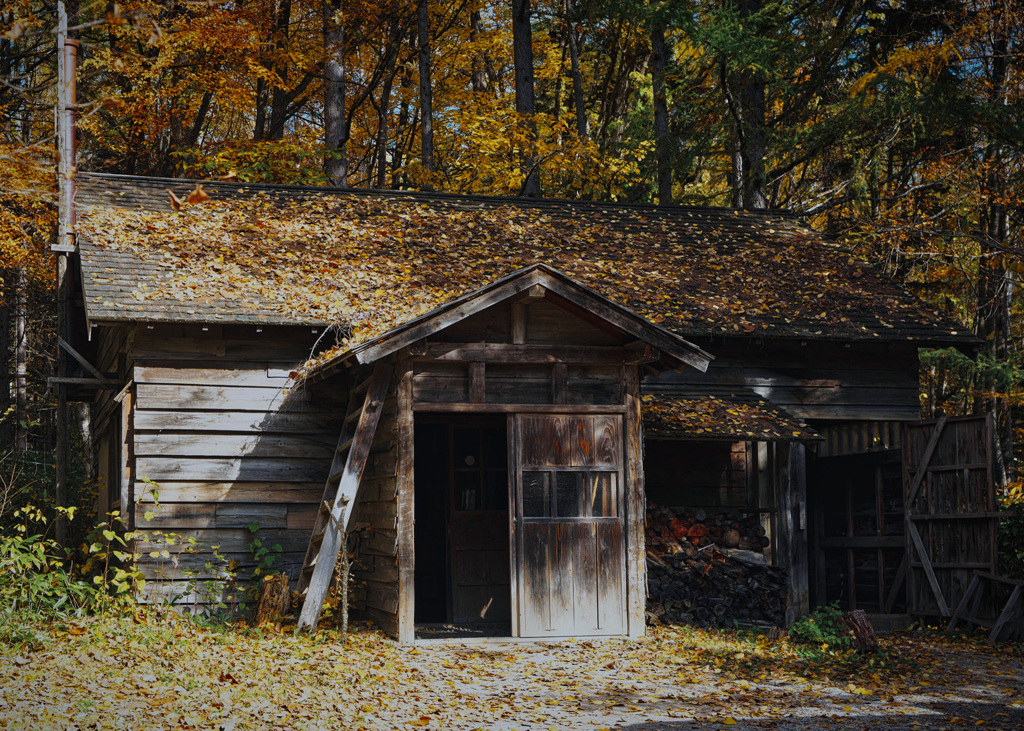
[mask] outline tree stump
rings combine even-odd
[[[261,584],[259,596],[252,615],[252,626],[258,626],[268,623],[276,623],[283,615],[287,614],[290,607],[290,583],[287,574],[266,576]]]
[[[855,648],[862,651],[873,651],[877,649],[878,643],[876,634],[868,619],[864,610],[855,610],[848,612],[844,612],[841,616],[840,621],[853,635]]]

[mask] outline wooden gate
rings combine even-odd
[[[582,415],[578,416],[516,415],[517,444],[513,538],[516,560],[515,614],[518,637],[624,634],[626,630],[626,584],[623,476],[623,440],[621,415]]]
[[[992,424],[991,416],[947,418],[907,426],[904,437],[903,470],[904,475],[908,568],[908,603],[911,614],[948,617],[966,591],[975,570],[996,573],[996,536],[999,518],[992,467]]]

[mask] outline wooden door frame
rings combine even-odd
[[[429,414],[442,421],[447,416],[471,414],[506,415],[509,432],[509,468],[513,469],[518,459],[517,440],[513,437],[516,414],[559,415],[569,416],[606,414],[623,416],[623,531],[625,539],[625,615],[626,637],[637,638],[644,636],[645,626],[646,588],[644,527],[645,499],[643,476],[639,376],[635,367],[624,367],[626,381],[623,388],[626,404],[594,405],[546,404],[517,404],[415,403],[412,398],[411,376],[408,383],[409,435],[411,439],[413,416],[425,416]],[[518,536],[515,508],[515,485],[510,485],[510,564],[512,636],[519,637],[518,574],[516,543]],[[402,590],[401,605],[411,607],[414,592],[411,570],[407,589]],[[408,616],[408,629],[400,635],[400,641],[413,642],[415,630],[410,608]],[[411,550],[414,527],[410,519],[404,529],[409,532],[408,541]],[[412,492],[415,488],[410,473],[406,479]]]
[[[630,611],[630,600],[640,591],[631,584],[630,537],[632,500],[630,474],[629,439],[627,433],[628,416],[622,408],[612,408],[601,412],[566,409],[565,413],[538,412],[529,408],[509,415],[509,434],[514,436],[509,441],[510,468],[513,472],[510,494],[510,555],[512,587],[512,609],[513,637],[521,637],[519,602],[520,583],[518,569],[525,564],[524,547],[518,542],[518,529],[523,519],[520,497],[522,486],[522,467],[520,463],[522,439],[521,418],[531,416],[620,416],[619,431],[621,442],[621,459],[617,471],[620,492],[618,498],[621,526],[622,585],[623,589],[620,608],[625,636],[643,636],[633,634],[635,623]],[[584,471],[592,468],[575,468],[570,471]],[[640,600],[646,604],[646,591]],[[542,640],[542,635],[532,639]],[[641,554],[646,550],[641,546]],[[583,636],[573,632],[573,636]]]

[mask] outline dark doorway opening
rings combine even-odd
[[[415,425],[415,619],[418,637],[475,636],[508,636],[511,632],[511,586],[510,582],[508,433],[505,416],[417,418]]]
[[[903,491],[900,451],[890,450],[862,454],[820,458],[809,463],[808,476],[808,506],[811,519],[810,583],[812,602],[818,606],[836,602],[845,610],[861,609],[871,613],[903,613],[907,609],[905,583],[899,575],[905,551]]]

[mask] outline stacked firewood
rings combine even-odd
[[[786,571],[766,563],[763,552],[769,543],[757,515],[746,515],[736,512],[710,515],[703,511],[688,512],[652,505],[647,510],[646,537],[648,580],[647,618],[649,623],[686,624],[701,627],[723,627],[782,626],[785,621],[786,593]]]

